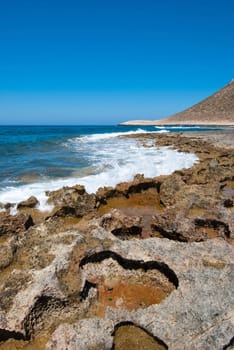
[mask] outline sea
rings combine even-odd
[[[197,161],[197,157],[193,154],[178,152],[167,147],[155,147],[150,140],[144,145],[134,138],[121,138],[122,135],[145,133],[156,133],[185,131],[210,130],[210,127],[159,127],[149,126],[145,127],[123,126],[94,126],[0,126],[0,204],[14,203],[16,208],[17,203],[33,195],[40,201],[39,207],[41,211],[52,209],[47,203],[46,191],[56,190],[65,186],[72,186],[78,184],[84,185],[88,193],[94,193],[99,187],[108,186],[114,186],[121,182],[133,180],[134,176],[139,173],[149,177],[171,174],[175,169],[189,168]]]

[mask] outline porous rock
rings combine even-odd
[[[164,211],[153,216],[151,226],[153,232],[158,232],[163,237],[184,242],[193,241],[197,241],[197,242],[216,237],[230,238],[232,234],[233,220],[228,212],[223,209],[219,210],[206,210],[206,212],[199,212],[199,215],[192,216],[189,209],[175,206],[166,208]]]
[[[21,335],[23,339],[27,338],[31,347],[39,350],[112,349],[115,327],[123,322],[130,322],[163,342],[171,350],[216,350],[231,349],[234,330],[233,266],[234,262],[234,254],[232,242],[234,228],[233,207],[224,205],[225,199],[233,200],[232,191],[234,187],[233,168],[233,153],[221,151],[199,141],[178,136],[174,138],[175,147],[200,154],[200,162],[190,169],[184,169],[159,179],[145,179],[140,175],[131,183],[123,183],[116,187],[98,191],[98,196],[87,195],[82,185],[51,192],[50,199],[61,215],[85,216],[68,229],[70,219],[56,216],[50,218],[43,224],[35,226],[26,231],[24,226],[17,236],[14,259],[10,256],[1,272],[0,293],[0,329],[13,336]],[[97,284],[104,285],[108,292],[114,289],[121,279],[122,272],[132,280],[138,277],[141,283],[147,264],[167,265],[178,280],[177,287],[160,302],[130,310],[118,303],[114,307],[107,303],[102,316],[97,317],[96,302],[98,301]],[[142,193],[152,187],[160,194],[163,208],[156,208],[154,225],[171,234],[175,232],[177,237],[140,239],[122,240],[112,234],[115,229],[128,229],[133,225],[141,225],[139,218],[128,217],[119,212],[112,212],[103,217],[93,215],[91,220],[85,214],[97,209],[98,201],[103,205],[112,196],[131,197],[132,193]],[[218,237],[206,240],[205,235],[209,225],[218,232]],[[3,234],[12,233],[12,229],[6,229],[5,213],[1,222]],[[157,136],[162,143],[169,145],[173,137]],[[111,258],[100,263],[103,252]],[[1,237],[1,244],[5,245],[7,237]],[[100,280],[96,281],[97,272],[99,270]],[[153,273],[147,277],[154,279]]]
[[[29,197],[27,200],[21,202],[17,205],[17,209],[30,208],[35,208],[38,203],[39,205],[39,203],[38,199],[34,196]]]
[[[13,241],[11,240],[9,240],[1,244],[0,245],[0,270],[10,265],[13,260],[14,256],[15,249],[15,245]]]
[[[179,279],[179,287],[158,305],[152,305],[148,308],[131,311],[120,309],[107,308],[104,319],[88,319],[79,321],[70,325],[61,325],[53,334],[47,345],[46,350],[55,350],[61,341],[62,346],[57,348],[65,350],[91,348],[95,345],[97,349],[111,349],[111,336],[115,325],[121,322],[129,321],[143,328],[154,336],[162,340],[172,350],[210,349],[215,350],[222,349],[231,339],[234,329],[234,317],[233,313],[234,301],[232,290],[233,272],[233,246],[228,243],[221,238],[214,239],[199,243],[182,243],[155,238],[151,239],[128,241],[115,241],[111,249],[121,255],[132,259],[157,260],[166,262],[176,273]],[[63,330],[66,335],[61,339]],[[217,289],[217,279],[220,285]],[[86,328],[82,327],[85,322]]]
[[[141,234],[142,229],[141,224],[141,218],[136,216],[132,217],[123,214],[120,210],[114,209],[113,208],[110,212],[102,217],[100,225],[108,231],[109,231],[115,235],[123,238],[129,236],[140,236]]]
[[[156,179],[152,178],[146,178],[141,174],[137,174],[131,182],[124,182],[120,183],[114,188],[109,186],[107,187],[102,187],[98,189],[96,193],[97,201],[101,204],[105,204],[109,198],[118,197],[128,197],[130,194],[135,193],[139,193],[146,190],[150,188],[155,188],[158,190],[160,186],[161,182],[164,177],[160,177]]]
[[[8,213],[4,212],[0,212],[0,236],[9,234],[13,235],[17,234],[26,230],[34,224],[31,216],[27,214],[23,213],[22,213],[15,215],[9,215]]]
[[[168,177],[165,181],[163,181],[160,187],[160,199],[162,203],[166,206],[172,204],[175,200],[174,198],[177,192],[183,188],[185,184],[180,176],[176,174],[172,174],[172,175]]]
[[[88,194],[85,190],[84,186],[79,185],[71,187],[64,187],[60,190],[45,193],[49,196],[48,203],[53,204],[55,207],[52,213],[52,216],[58,216],[63,217],[68,216],[81,217],[92,211],[96,206],[96,196],[93,194]]]

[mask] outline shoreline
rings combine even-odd
[[[138,339],[139,344],[145,344],[147,336],[152,338],[148,349],[153,350],[158,344],[164,350],[168,348],[189,350],[193,348],[204,349],[208,341],[211,349],[222,349],[233,339],[234,319],[226,316],[233,312],[234,306],[232,295],[234,254],[234,141],[232,131],[186,133],[155,133],[120,136],[137,138],[145,147],[157,147],[164,146],[182,151],[195,153],[199,159],[191,168],[175,170],[172,174],[146,178],[139,173],[131,182],[120,183],[115,187],[102,187],[94,194],[88,194],[82,186],[78,185],[50,192],[50,201],[55,204],[55,210],[36,222],[27,220],[34,209],[25,208],[18,216],[2,215],[0,222],[0,273],[1,285],[0,328],[5,331],[6,336],[0,344],[0,349],[15,348],[45,350],[57,350],[57,344],[62,344],[61,349],[71,349],[70,344],[84,348],[111,349],[120,336],[116,329],[121,329],[126,338]]]
[[[162,134],[159,134],[159,138],[162,139],[164,135],[167,139],[171,137],[172,145],[174,140],[179,136],[180,137],[185,137],[189,139],[191,141],[199,139],[211,144],[211,145],[215,147],[226,148],[234,149],[234,129],[228,130],[211,130],[203,131],[183,132],[179,132],[167,133],[167,136]]]
[[[164,148],[161,152],[156,149],[147,149],[131,138],[122,140],[121,136],[126,134],[120,130],[119,134],[103,134],[103,140],[93,143],[91,141],[91,148],[89,153],[87,153],[87,157],[91,156],[90,167],[78,168],[70,174],[63,178],[58,177],[46,179],[29,179],[27,183],[27,169],[25,166],[26,179],[25,183],[18,183],[14,184],[10,187],[5,186],[0,193],[0,202],[5,203],[17,203],[27,200],[28,197],[35,196],[40,203],[40,209],[47,209],[45,191],[57,190],[65,186],[74,186],[78,183],[85,186],[87,193],[95,193],[99,187],[108,186],[115,186],[119,183],[125,181],[131,181],[137,173],[144,173],[146,177],[152,177],[160,174],[160,171],[153,171],[158,163],[162,164],[163,174],[168,174],[173,171],[183,167],[190,166],[193,162],[193,156],[182,157],[180,153]],[[79,163],[79,153],[74,153],[74,164],[77,158]],[[167,162],[171,158],[174,162]]]
[[[123,138],[131,138],[144,140],[149,139],[156,140],[156,146],[168,146],[173,149],[190,153],[196,153],[194,148],[184,146],[181,148],[178,140],[184,137],[188,139],[188,145],[196,140],[201,140],[214,146],[226,149],[234,149],[234,130],[228,129],[230,130],[216,130],[198,131],[188,132],[184,131],[178,132],[152,133],[142,133],[122,135],[118,137]],[[44,218],[43,212],[45,212],[47,216],[49,212],[49,204],[46,204],[46,209],[42,210],[36,208],[37,212],[41,213]],[[67,179],[66,182],[68,183],[62,186],[69,187],[76,186],[76,184],[79,184],[79,178],[75,184],[73,178],[73,184],[69,185]],[[2,211],[5,204],[1,203]],[[60,190],[64,187],[58,187],[57,190]],[[181,169],[177,169],[173,171],[178,171]],[[27,200],[26,196],[23,201]],[[145,141],[142,141],[143,146]],[[14,211],[15,215],[18,212]],[[16,205],[20,203],[17,201]],[[104,184],[100,186],[105,186]]]

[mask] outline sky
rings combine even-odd
[[[114,0],[2,0],[0,4],[0,124],[56,124],[115,124],[131,119],[158,119],[173,114],[186,108],[208,96],[228,83],[234,76],[234,0],[228,0]]]

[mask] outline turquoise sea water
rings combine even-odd
[[[156,149],[150,145],[146,148],[139,144],[136,140],[119,138],[120,135],[129,133],[179,131],[208,130],[196,127],[192,128],[159,127],[87,126],[0,126],[0,202],[17,202],[24,199],[33,194],[40,198],[42,209],[45,204],[44,191],[50,189],[56,189],[66,185],[72,185],[76,183],[83,183],[89,192],[95,191],[99,187],[105,185],[114,185],[122,181],[130,181],[136,173],[144,173],[146,177],[169,173],[178,168],[191,166],[195,159],[194,155],[183,154],[166,149]]]

